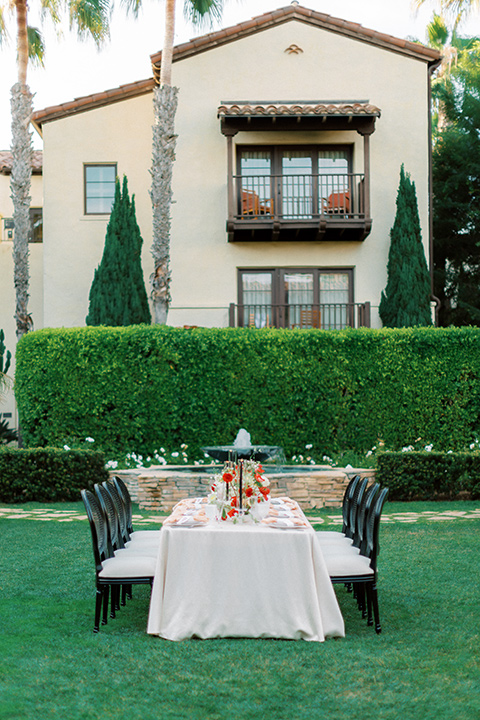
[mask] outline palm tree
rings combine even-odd
[[[467,18],[470,13],[476,10],[480,9],[480,0],[436,0],[436,4],[439,6],[441,15],[450,16],[454,19],[453,28],[454,33],[462,20]],[[414,0],[414,7],[418,8],[430,0]]]
[[[433,113],[433,125],[435,137],[444,129],[446,122],[445,104],[444,100],[449,91],[451,81],[456,69],[475,47],[479,41],[477,37],[459,37],[456,28],[450,29],[444,16],[434,13],[432,21],[427,26],[428,45],[438,50],[442,55],[442,61],[436,72],[432,85]]]
[[[176,0],[166,0],[165,21],[165,31],[161,62],[160,83],[154,91],[154,120],[151,176],[152,182],[150,191],[153,213],[153,227],[152,254],[154,262],[154,270],[150,278],[155,324],[165,324],[171,299],[170,290],[170,210],[172,199],[172,177],[175,154],[176,137],[174,129],[178,89],[172,86],[171,82]],[[200,24],[206,20],[220,20],[223,7],[223,0],[185,0],[185,14],[193,24]]]
[[[30,119],[33,111],[32,94],[27,84],[27,68],[29,59],[42,64],[44,51],[42,36],[39,30],[28,25],[28,0],[10,0],[5,7],[0,7],[0,40],[6,37],[6,16],[9,11],[14,14],[16,22],[16,41],[18,74],[17,81],[11,91],[12,135],[12,151],[13,159],[10,188],[14,209],[13,215],[15,231],[13,246],[14,270],[14,282],[16,294],[16,306],[15,313],[17,338],[19,339],[34,326],[28,311],[29,285],[29,257],[28,238],[30,227],[29,209],[30,205],[31,164],[33,148],[30,128]],[[90,34],[99,46],[108,37],[109,25],[109,0],[40,0],[39,9],[43,15],[48,15],[55,25],[61,21],[62,10],[69,14],[70,28],[75,29],[81,40]],[[134,0],[127,4],[127,9],[137,9],[138,3]]]

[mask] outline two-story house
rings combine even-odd
[[[429,101],[430,75],[440,61],[437,51],[293,4],[237,25],[213,32],[174,48],[173,83],[180,89],[176,126],[178,137],[174,169],[171,242],[172,302],[168,320],[172,325],[318,327],[329,329],[363,325],[379,327],[378,304],[387,279],[386,267],[401,164],[415,180],[426,260],[430,262],[430,148]],[[137,216],[144,240],[143,259],[146,284],[153,267],[150,249],[152,226],[149,194],[153,114],[152,97],[161,62],[161,52],[151,56],[154,77],[35,112],[34,123],[44,139],[44,239],[43,306],[35,327],[84,325],[92,277],[102,254],[116,176],[127,175],[131,192],[136,196]]]

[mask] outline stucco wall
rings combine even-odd
[[[180,89],[176,127],[178,139],[174,179],[171,256],[172,290],[171,324],[226,325],[228,304],[237,301],[237,267],[354,267],[355,301],[378,304],[385,281],[390,229],[393,223],[400,168],[402,162],[416,184],[425,249],[428,261],[427,172],[428,162],[427,63],[293,21],[174,63],[173,81]],[[372,232],[363,243],[227,243],[225,225],[227,214],[227,146],[216,114],[221,101],[368,101],[382,109],[371,142],[371,192]],[[51,326],[84,324],[93,272],[102,255],[107,218],[83,216],[83,163],[117,162],[119,175],[128,174],[130,191],[136,194],[137,214],[144,241],[143,260],[147,287],[151,268],[151,210],[148,196],[152,115],[150,94],[47,123],[44,127],[45,233],[44,321]],[[298,133],[287,135],[276,133],[239,133],[234,139],[236,144],[343,142],[355,143],[355,170],[363,171],[363,139],[356,133]],[[284,52],[293,42],[304,51],[296,55]],[[380,324],[374,311],[374,324]]]

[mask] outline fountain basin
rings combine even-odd
[[[263,462],[274,457],[279,454],[281,450],[280,446],[272,446],[260,445],[241,447],[233,445],[225,445],[223,446],[214,446],[202,447],[201,449],[213,459],[221,462],[225,462],[231,458],[254,460],[258,462]]]

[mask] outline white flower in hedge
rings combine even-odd
[[[89,436],[85,438],[85,442],[87,442],[92,443],[96,441],[91,437]]]
[[[63,449],[67,451],[71,449],[68,445],[65,444],[63,447]]]
[[[428,452],[431,452],[433,448],[433,444],[429,444],[424,447],[424,450]]]
[[[184,443],[182,443],[180,447],[181,447],[182,450],[186,450],[188,447],[188,445]]]
[[[118,466],[118,461],[112,460],[111,460],[106,463],[106,468],[109,469],[116,469]]]
[[[367,450],[366,456],[367,458],[371,456],[373,453],[372,449],[371,451],[370,449],[368,452]]]
[[[402,452],[410,452],[414,450],[414,447],[411,445],[410,445],[402,448]]]
[[[313,444],[306,444],[305,447],[305,449],[309,450],[313,448]]]
[[[177,457],[179,456],[179,452],[172,452],[171,455],[171,457]]]

